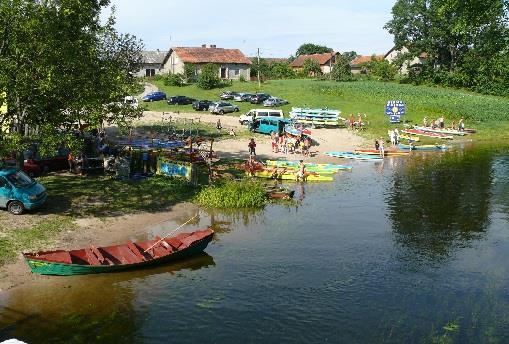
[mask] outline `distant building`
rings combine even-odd
[[[336,59],[340,54],[337,52],[333,52],[329,53],[317,54],[306,55],[302,55],[298,56],[295,60],[290,63],[290,65],[295,72],[299,72],[303,69],[304,61],[311,59],[317,61],[323,74],[328,74],[331,72],[332,68],[336,61]]]
[[[169,51],[162,51],[159,50],[155,51],[142,51],[142,65],[139,71],[136,76],[142,77],[146,76],[147,77],[155,76],[157,74],[162,74],[164,61]]]
[[[350,62],[350,66],[352,74],[363,74],[367,73],[367,69],[365,68],[364,64],[372,60],[373,59],[380,61],[384,59],[384,55],[373,55],[369,56],[358,56],[353,60]]]
[[[427,59],[428,55],[423,52],[418,56],[413,58],[405,61],[399,67],[399,73],[407,75],[410,68],[416,68],[421,67],[425,60]],[[391,63],[391,64],[395,62],[399,55],[408,53],[410,51],[405,47],[400,49],[396,49],[396,47],[394,47],[385,54],[384,59]]]
[[[209,63],[213,63],[218,65],[218,75],[221,79],[230,80],[237,80],[243,77],[248,81],[250,77],[250,67],[252,63],[239,49],[230,49],[218,48],[214,45],[207,46],[203,45],[200,47],[173,47],[167,54],[164,60],[162,68],[162,74],[170,73],[175,74],[184,73],[185,64],[191,64],[195,66],[195,71],[197,75],[201,72],[202,66]]]

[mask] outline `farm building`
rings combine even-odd
[[[142,65],[139,72],[135,75],[141,77],[145,76],[149,77],[158,74],[163,74],[163,64],[166,57],[169,51],[162,51],[159,50],[155,51],[142,51]]]
[[[332,68],[336,61],[337,56],[340,54],[336,52],[329,53],[318,54],[306,55],[302,55],[298,56],[295,60],[290,63],[290,66],[297,72],[302,71],[304,63],[307,59],[311,59],[317,61],[323,74],[328,74],[331,72]]]
[[[218,65],[218,74],[221,79],[228,80],[237,80],[243,77],[248,81],[250,77],[250,67],[252,62],[238,49],[232,49],[218,48],[214,45],[207,46],[203,45],[200,47],[172,47],[164,59],[163,68],[163,73],[170,73],[175,74],[184,73],[185,64],[191,64],[195,66],[196,74],[200,74],[202,66],[209,63],[213,63]]]
[[[409,69],[422,66],[423,62],[427,59],[427,53],[421,53],[420,55],[411,59],[404,61],[399,68],[399,72],[402,74],[408,74]],[[385,54],[384,59],[391,63],[395,62],[399,55],[408,53],[410,51],[405,47],[400,49],[396,49],[396,47],[394,47]]]

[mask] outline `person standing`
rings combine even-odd
[[[297,181],[300,180],[304,181],[305,177],[306,170],[305,165],[303,161],[304,160],[300,160],[299,167],[298,171],[296,175],[296,179]]]
[[[218,132],[219,134],[222,128],[222,126],[219,118],[216,124],[216,128]]]
[[[73,172],[74,158],[71,151],[70,150],[67,158],[69,166],[69,172],[71,173]]]
[[[383,138],[380,138],[379,143],[379,153],[381,158],[384,158],[385,153],[384,146],[384,142]]]
[[[256,144],[254,138],[251,138],[249,143],[248,146],[249,150],[249,154],[252,155],[256,156]]]
[[[463,131],[462,132],[465,130],[464,117],[461,117],[460,122],[459,120],[458,127],[459,131]]]
[[[392,146],[395,146],[395,134],[393,130],[389,130],[389,135],[390,141]]]
[[[397,145],[399,142],[399,132],[397,128],[394,129],[395,144]]]

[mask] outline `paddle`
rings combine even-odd
[[[153,248],[166,238],[184,226],[192,220],[198,216],[198,212],[196,215],[192,217],[184,223],[179,226],[175,229],[159,240],[150,247],[145,250],[144,249],[144,254]]]

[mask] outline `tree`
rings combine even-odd
[[[298,48],[296,52],[296,56],[305,55],[317,54],[326,53],[330,53],[334,50],[325,46],[308,43],[304,43],[306,44],[303,44]]]
[[[397,73],[397,68],[395,65],[391,64],[385,59],[381,60],[376,59],[376,57],[372,56],[371,60],[363,64],[363,65],[367,70],[370,76],[380,81],[393,81]]]
[[[351,72],[350,62],[348,58],[343,55],[339,55],[336,59],[336,61],[332,69],[331,74],[331,79],[332,79],[339,82],[342,81],[349,81],[353,80],[353,76]]]
[[[138,84],[133,75],[140,68],[142,44],[134,36],[120,34],[115,31],[113,14],[103,25],[99,18],[100,11],[109,5],[109,0],[81,0],[43,1],[20,0],[0,2],[0,91],[5,91],[8,108],[7,112],[0,115],[0,135],[3,141],[19,140],[19,136],[25,136],[25,127],[40,128],[34,139],[40,140],[44,134],[44,143],[40,149],[50,151],[60,144],[74,145],[76,136],[70,134],[74,123],[86,123],[92,126],[98,126],[105,122],[125,126],[141,114],[132,107],[119,106],[118,99],[137,90]],[[13,127],[9,134],[5,132],[5,127]]]
[[[322,72],[319,64],[316,60],[309,58],[304,60],[303,65],[303,73],[307,76],[316,76],[322,74]]]
[[[276,79],[284,79],[293,78],[295,77],[295,73],[288,62],[276,62],[270,65],[270,74],[271,78]]]
[[[190,83],[196,80],[196,68],[195,64],[190,63],[186,63],[185,65],[184,63],[184,71],[183,78],[186,83]]]
[[[201,88],[206,90],[215,88],[220,86],[221,81],[218,75],[218,66],[214,64],[210,63],[205,65],[201,68],[201,72],[199,75],[197,85]]]
[[[167,86],[175,86],[180,87],[184,85],[184,75],[180,74],[178,74],[168,73],[168,74],[164,79],[164,84]]]
[[[258,59],[254,59],[252,65],[251,64],[250,76],[255,77],[259,76],[258,75],[258,71],[260,72],[260,76],[263,80],[264,79],[268,78],[270,74],[270,66],[266,59],[262,58]]]
[[[343,52],[341,55],[345,57],[349,62],[353,61],[358,55],[355,51],[349,51],[347,52]]]
[[[393,18],[385,26],[394,37],[396,48],[406,47],[414,58],[423,52],[427,53],[428,59],[420,78],[428,78],[432,81],[457,83],[464,87],[474,87],[476,76],[485,62],[496,65],[509,51],[509,0],[472,0],[468,1],[456,0],[398,0],[392,10]],[[484,62],[472,64],[475,60]]]

